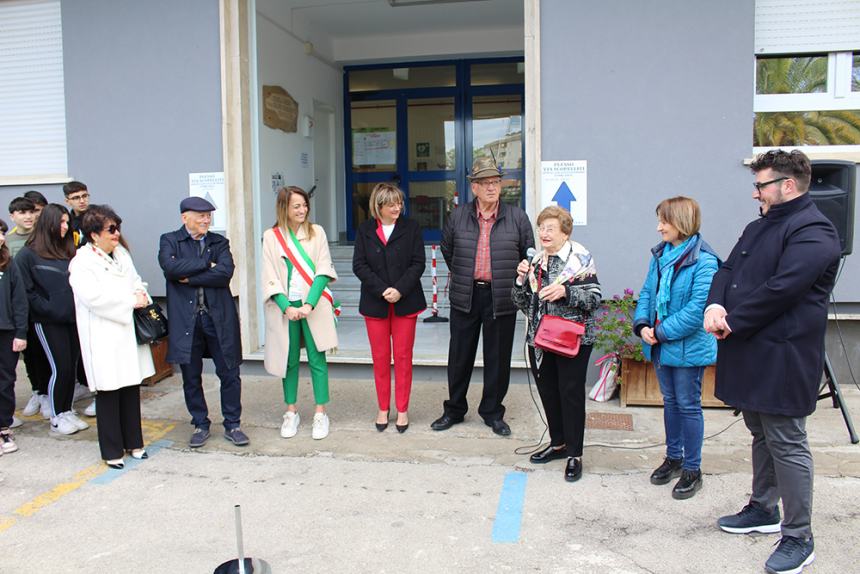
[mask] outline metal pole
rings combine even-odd
[[[240,505],[234,505],[235,513],[236,535],[237,543],[239,574],[246,574],[244,561],[243,536],[242,531],[241,510]]]

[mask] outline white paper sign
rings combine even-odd
[[[587,225],[587,160],[571,160],[567,161],[541,161],[541,209],[554,203],[570,212],[573,219],[573,225]]]
[[[392,165],[396,163],[396,131],[365,131],[353,130],[353,165]]]
[[[202,197],[214,205],[217,209],[212,214],[212,219],[210,230],[221,233],[226,232],[227,226],[227,206],[223,172],[205,172],[201,173],[189,173],[189,196]]]

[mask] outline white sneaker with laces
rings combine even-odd
[[[78,432],[78,428],[66,415],[66,413],[60,413],[59,415],[51,418],[51,432],[55,434],[70,435]]]
[[[83,414],[88,417],[96,417],[96,402],[94,399],[93,402],[84,409]]]
[[[51,420],[52,416],[50,397],[47,395],[39,395],[41,416],[46,420]]]
[[[17,428],[23,425],[23,421],[17,417],[13,415],[13,419],[10,428]]]
[[[326,413],[322,412],[318,412],[314,414],[312,430],[312,438],[318,440],[326,438],[329,433],[329,419]]]
[[[63,415],[74,424],[77,430],[85,430],[89,428],[89,424],[78,417],[75,411],[68,411]]]
[[[300,422],[300,416],[298,412],[288,411],[283,415],[283,423],[281,427],[280,434],[282,438],[291,438],[296,435]]]
[[[8,454],[17,451],[18,447],[14,441],[14,436],[11,430],[6,429],[1,431],[0,432],[0,454]]]
[[[41,405],[40,395],[34,392],[31,396],[26,405],[22,411],[23,416],[32,416],[36,414],[40,411]]]

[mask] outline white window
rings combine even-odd
[[[2,0],[0,4],[0,185],[55,183],[67,180],[67,162],[61,14],[59,0]]]

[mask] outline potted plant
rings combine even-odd
[[[610,300],[605,300],[596,318],[596,347],[606,353],[613,354],[621,361],[620,376],[617,380],[620,385],[620,406],[633,405],[644,405],[663,406],[663,401],[655,371],[651,363],[646,361],[642,352],[641,339],[634,334],[632,328],[637,301],[633,290],[625,289],[622,295],[614,295]],[[713,396],[715,374],[713,365],[705,369],[702,392],[702,406],[725,407],[723,403]]]

